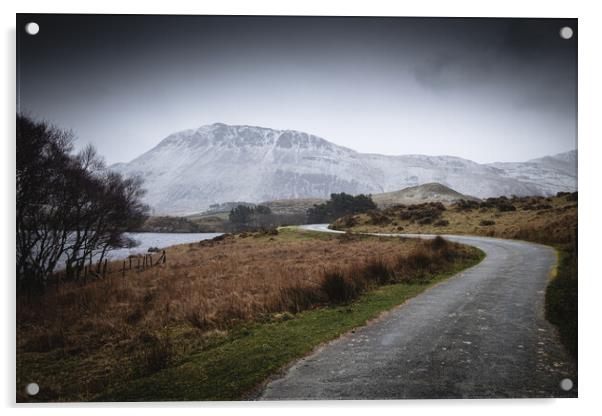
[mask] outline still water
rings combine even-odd
[[[196,242],[203,240],[211,239],[222,234],[222,233],[125,233],[126,236],[140,243],[136,247],[128,248],[121,248],[110,251],[106,256],[109,260],[115,260],[125,258],[130,255],[144,253],[148,252],[148,248],[153,247],[163,248],[174,245]]]

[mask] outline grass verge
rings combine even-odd
[[[578,353],[578,290],[577,267],[577,252],[576,248],[564,246],[557,246],[558,254],[558,262],[556,274],[548,285],[546,292],[545,304],[546,308],[546,318],[552,323],[557,326],[560,336],[560,340],[574,358],[577,359]]]
[[[461,259],[444,272],[432,276],[427,283],[397,284],[380,287],[361,296],[351,304],[319,308],[292,315],[288,314],[281,321],[241,325],[232,330],[223,341],[204,349],[193,352],[176,365],[149,376],[115,386],[94,399],[98,401],[181,401],[210,400],[234,400],[248,398],[267,378],[292,361],[309,353],[319,345],[335,338],[356,327],[361,326],[381,313],[394,307],[419,294],[435,284],[481,261],[485,255],[479,249],[472,249],[472,257]]]

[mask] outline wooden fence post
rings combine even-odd
[[[123,278],[125,276],[125,272],[126,262],[124,259],[123,263],[122,272],[122,273]]]
[[[107,259],[105,259],[104,262],[102,274],[103,278],[106,276],[107,268]]]

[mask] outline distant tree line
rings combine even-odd
[[[65,266],[64,279],[79,279],[86,263],[102,261],[110,249],[133,244],[122,235],[127,230],[138,227],[143,223],[149,208],[140,201],[144,193],[141,180],[137,178],[123,178],[120,174],[107,170],[103,161],[92,146],[87,147],[77,154],[73,154],[73,134],[42,122],[35,121],[25,116],[17,115],[16,166],[16,255],[17,287],[19,291],[40,292],[45,290],[59,266]]]
[[[378,208],[369,195],[351,195],[344,193],[333,193],[328,201],[324,203],[315,205],[307,211],[306,215],[300,214],[294,215],[274,214],[268,206],[261,205],[253,206],[246,204],[240,204],[230,210],[229,215],[230,230],[235,232],[249,230],[274,227],[285,225],[294,225],[310,223],[317,223],[332,222],[339,218],[349,214],[355,214],[369,211]]]
[[[309,223],[320,223],[331,222],[339,218],[349,214],[355,214],[369,211],[377,208],[370,195],[359,194],[354,196],[344,193],[333,193],[328,201],[314,206],[308,210],[307,217]]]
[[[302,214],[282,214],[274,213],[268,206],[262,205],[252,206],[240,204],[231,210],[229,214],[229,231],[235,232],[274,228],[279,226],[305,224],[306,222],[306,216]]]
[[[262,227],[270,227],[274,226],[274,220],[271,209],[269,207],[262,205],[252,206],[240,204],[230,210],[229,217],[231,225],[235,231],[250,229],[254,229]]]

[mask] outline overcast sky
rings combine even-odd
[[[131,160],[173,132],[218,122],[300,130],[359,151],[394,155],[403,154],[455,155],[481,162],[525,160],[576,148],[577,96],[577,20],[568,19],[470,19],[289,17],[18,15],[18,111],[75,130],[79,146],[92,142],[110,163]],[[24,34],[23,27],[28,21],[38,21],[41,30],[35,37]],[[569,41],[559,37],[559,29],[570,25],[576,34]]]

